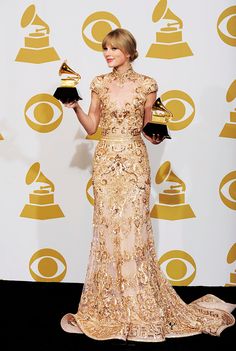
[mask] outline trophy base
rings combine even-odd
[[[82,100],[82,99],[79,95],[77,89],[74,87],[58,87],[55,92],[53,96],[57,99],[61,101],[63,103],[69,103],[75,101]]]
[[[194,213],[189,204],[177,205],[174,206],[161,204],[155,204],[152,209],[150,215],[153,218],[157,218],[167,220],[179,220],[191,218],[195,218],[196,217]]]
[[[236,138],[236,124],[230,123],[226,123],[219,136],[222,137],[232,138]]]
[[[147,135],[152,138],[153,136],[153,134],[159,134],[161,139],[166,139],[164,138],[171,139],[171,135],[170,137],[169,132],[166,124],[162,124],[156,123],[148,122],[143,129],[144,133]]]
[[[168,59],[172,59],[190,56],[194,55],[189,46],[186,42],[181,42],[179,43],[174,43],[170,44],[166,43],[165,44],[159,43],[155,43],[151,45],[148,52],[146,56],[148,57],[155,58]]]
[[[26,204],[23,209],[20,215],[20,217],[24,217],[33,219],[44,220],[65,217],[58,204],[52,204],[45,206],[38,206],[30,204]]]
[[[30,48],[21,48],[15,60],[15,61],[20,62],[33,63],[38,64],[55,61],[60,60],[60,58],[54,48],[50,47],[48,48],[42,48],[38,49]]]

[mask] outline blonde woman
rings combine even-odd
[[[135,37],[126,29],[114,29],[104,39],[102,45],[105,59],[112,72],[95,77],[91,83],[91,104],[87,115],[76,101],[64,106],[73,108],[79,121],[89,134],[94,134],[100,125],[102,136],[96,146],[93,162],[92,180],[94,196],[93,235],[86,277],[77,313],[67,313],[61,320],[61,327],[68,332],[85,334],[91,338],[99,340],[117,339],[147,342],[160,342],[169,337],[181,337],[204,333],[219,335],[225,328],[233,325],[235,321],[231,312],[236,306],[225,302],[212,295],[206,295],[188,304],[179,297],[159,267],[155,247],[149,207],[150,189],[150,166],[146,147],[142,135],[155,145],[162,142],[158,135],[151,139],[141,131],[151,117],[151,108],[157,97],[157,82],[152,78],[134,71],[132,63],[138,56]]]

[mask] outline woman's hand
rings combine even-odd
[[[64,106],[68,108],[70,108],[77,109],[75,108],[79,107],[78,100],[77,102],[76,100],[71,102],[65,103],[64,102]]]
[[[159,134],[153,134],[153,137],[151,137],[146,134],[142,131],[142,132],[146,139],[150,141],[151,143],[156,144],[160,144],[164,139],[165,138],[161,138]]]

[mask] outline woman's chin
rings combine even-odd
[[[108,67],[113,68],[115,67],[115,64],[112,62],[108,62],[107,65],[108,63]]]

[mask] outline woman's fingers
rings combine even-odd
[[[65,107],[72,108],[76,106],[77,106],[77,101],[72,101],[74,102],[64,103],[64,105]]]
[[[161,143],[164,139],[163,136],[161,139],[160,134],[153,134],[152,140],[153,144],[157,144]]]
[[[153,133],[153,135],[151,136],[149,136],[143,132],[143,133],[145,136],[150,142],[154,144],[158,144],[162,142],[164,139],[162,139],[164,138],[160,139],[160,135],[158,134]]]
[[[160,136],[159,134],[154,134],[153,132],[152,140],[156,142],[160,142],[161,141]]]

